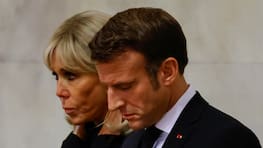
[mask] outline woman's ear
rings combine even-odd
[[[170,57],[166,59],[162,62],[159,73],[160,71],[161,80],[164,85],[169,85],[173,83],[178,74],[178,69],[179,69],[177,60],[175,58],[171,57]]]

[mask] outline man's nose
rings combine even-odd
[[[119,109],[120,107],[124,105],[124,101],[121,96],[121,95],[118,94],[114,89],[110,88],[109,87],[107,91],[108,99],[108,109],[111,111]]]

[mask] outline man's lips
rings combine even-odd
[[[135,118],[135,114],[129,113],[126,113],[122,114],[123,119],[130,120],[134,119]]]

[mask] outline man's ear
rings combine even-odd
[[[179,69],[177,60],[175,58],[171,57],[168,57],[170,58],[165,59],[162,63],[160,67],[160,71],[158,72],[160,72],[161,80],[164,85],[168,85],[172,84],[175,80],[175,79],[178,75],[178,69]]]

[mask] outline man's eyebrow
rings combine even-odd
[[[135,80],[131,80],[133,81],[123,82],[119,82],[112,85],[114,87],[120,87],[124,85],[131,85],[135,83]]]

